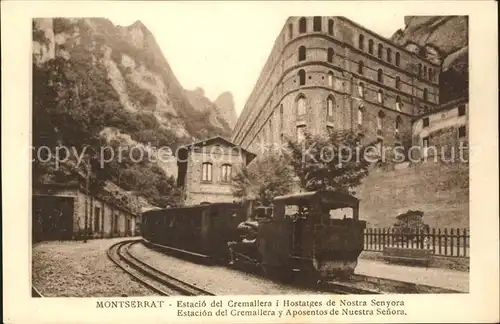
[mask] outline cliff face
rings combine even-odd
[[[75,148],[79,154],[89,146],[98,154],[89,154],[92,161],[91,183],[93,187],[106,182],[115,184],[127,192],[134,192],[144,197],[153,205],[162,206],[176,203],[179,196],[173,177],[177,176],[177,165],[172,153],[182,144],[218,135],[228,137],[231,129],[218,107],[201,93],[186,91],[177,79],[150,31],[139,21],[127,27],[116,26],[107,19],[93,18],[74,19],[53,18],[33,20],[32,40],[33,72],[33,147],[63,145],[69,148]],[[75,173],[66,168],[54,169],[54,160],[47,163],[36,160],[31,171],[35,184],[51,181],[66,183]],[[109,161],[104,165],[97,165],[97,155]]]
[[[218,96],[214,103],[218,110],[220,115],[224,118],[232,129],[233,129],[236,122],[237,118],[235,107],[234,98],[230,92],[225,92]]]
[[[110,86],[115,93],[122,108],[132,114],[149,115],[154,117],[160,125],[181,142],[187,142],[217,135],[228,136],[232,130],[213,103],[207,103],[205,109],[200,110],[187,94],[177,79],[150,31],[139,21],[127,27],[116,26],[106,19],[96,18],[74,19],[56,19],[35,19],[33,25],[33,61],[39,67],[56,58],[61,58],[68,62],[77,64],[83,61],[90,61],[88,76],[102,74],[106,75],[106,86]]]
[[[441,83],[440,98],[442,103],[447,102],[462,97],[468,97],[468,16],[409,16],[405,18],[405,28],[396,32],[391,38],[395,42],[406,47],[407,49],[425,57],[436,63],[441,65],[440,85]]]
[[[194,90],[186,90],[185,95],[188,99],[192,106],[198,111],[207,115],[209,123],[220,128],[233,130],[232,129],[234,126],[236,115],[234,106],[227,105],[222,107],[218,104],[219,96],[216,101],[212,102],[204,95],[204,91],[202,88],[198,88]],[[232,100],[232,96],[229,92],[225,92],[230,95],[229,96]]]

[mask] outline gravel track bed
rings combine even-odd
[[[206,290],[216,295],[231,295],[252,294],[256,295],[279,294],[327,294],[324,292],[276,283],[270,280],[260,276],[242,271],[228,268],[223,266],[213,265],[210,266],[198,264],[161,253],[150,249],[141,243],[133,245],[129,251],[135,256],[170,275],[191,284]]]
[[[134,296],[154,296],[158,294],[135,281],[127,274],[107,258],[107,250],[113,244],[126,238],[118,238],[116,239],[108,239],[90,240],[86,243],[79,241],[71,241],[43,242],[33,247],[32,268],[32,281],[36,288],[46,297],[107,297]]]

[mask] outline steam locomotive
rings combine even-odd
[[[274,197],[272,207],[249,208],[245,205],[233,203],[218,203],[195,206],[148,211],[143,214],[141,232],[145,241],[187,253],[206,257],[231,264],[246,263],[260,267],[268,276],[289,281],[295,272],[305,272],[317,278],[329,278],[349,275],[353,273],[364,244],[363,232],[367,223],[359,219],[359,200],[353,196],[345,193],[324,191],[314,191]]]

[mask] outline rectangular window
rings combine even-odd
[[[305,133],[306,129],[305,125],[300,125],[302,126],[297,126],[297,140],[298,142],[302,142],[305,138]]]
[[[322,17],[319,16],[315,16],[313,19],[313,30],[316,31],[321,31],[322,27]]]
[[[379,103],[383,103],[383,94],[380,90],[377,94],[377,99]]]
[[[428,148],[429,146],[429,137],[424,137],[422,140],[422,145],[424,149]]]
[[[210,163],[203,163],[202,168],[202,181],[212,182],[212,164]]]
[[[427,117],[423,119],[423,127],[428,127],[429,125],[429,118]]]
[[[466,113],[466,109],[465,105],[461,104],[463,105],[459,105],[458,110],[458,115],[461,116],[465,115]]]
[[[360,84],[359,86],[358,84],[358,93],[361,98],[365,97],[364,96],[364,85]]]
[[[231,181],[232,169],[231,165],[223,165],[222,168],[222,176],[221,181],[224,183],[228,183]]]
[[[333,74],[328,74],[328,85],[329,87],[333,87]]]
[[[459,138],[467,137],[466,136],[466,126],[460,126],[458,129],[458,134]]]

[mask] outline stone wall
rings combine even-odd
[[[313,17],[306,17],[307,33],[298,34],[298,17],[290,17],[276,41],[274,47],[254,89],[233,131],[233,140],[236,144],[253,151],[259,155],[259,149],[262,144],[280,143],[281,135],[296,139],[297,126],[305,125],[311,132],[318,134],[326,133],[327,125],[336,129],[360,129],[371,141],[381,136],[386,143],[398,142],[394,130],[396,117],[400,116],[402,123],[399,134],[411,131],[411,117],[423,110],[434,110],[439,102],[438,79],[435,73],[431,79],[427,75],[419,77],[418,64],[424,66],[426,71],[437,68],[433,64],[342,17],[322,17],[322,32],[313,32]],[[299,119],[296,113],[297,100],[302,94],[307,100],[307,115]],[[335,98],[334,116],[327,121],[326,114],[326,101],[329,96]],[[382,133],[378,133],[376,127],[376,116],[382,110],[385,116]],[[361,104],[364,112],[362,127],[357,127],[357,111]],[[300,46],[306,47],[305,60],[299,61],[298,55]],[[305,85],[299,85],[299,70],[305,71],[306,76]],[[360,50],[358,44],[359,34],[364,34],[364,50]],[[374,53],[369,55],[367,42],[374,39]],[[378,43],[383,44],[383,55],[381,59],[377,55]],[[377,79],[378,68],[383,70],[383,82],[379,83]],[[363,74],[357,74],[359,60],[364,62]],[[360,99],[358,87],[361,82],[364,86],[364,97]],[[333,34],[329,34],[328,25],[329,18],[334,22]],[[377,102],[377,94],[379,90],[383,91],[383,103]],[[328,62],[328,51],[330,47],[334,53],[332,62]],[[400,111],[396,111],[396,99],[398,95],[401,101]],[[399,66],[395,65],[396,53],[401,53]],[[423,100],[423,89],[427,88],[428,100]],[[396,76],[401,80],[399,89],[395,88]],[[391,61],[387,57],[387,48],[391,48]]]
[[[202,202],[208,202],[212,203],[219,202],[232,202],[234,199],[232,193],[232,186],[231,182],[223,181],[222,174],[222,165],[231,165],[231,174],[235,175],[243,164],[246,157],[240,154],[238,149],[223,145],[214,144],[205,146],[189,153],[184,191],[185,199],[183,204],[188,206],[198,204]],[[212,163],[212,177],[211,181],[203,181],[202,177],[203,163]]]

